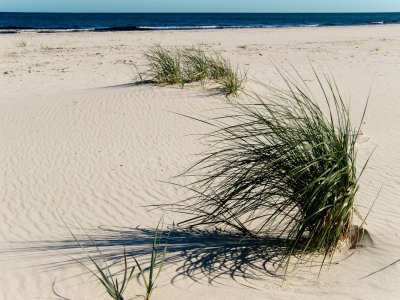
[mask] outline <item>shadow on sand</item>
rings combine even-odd
[[[167,255],[165,261],[167,265],[173,264],[176,269],[176,274],[171,280],[172,284],[183,275],[197,282],[206,280],[210,284],[216,284],[219,278],[228,276],[235,280],[255,280],[260,279],[260,274],[275,277],[281,277],[275,271],[282,260],[284,251],[284,240],[276,238],[255,238],[243,239],[242,235],[225,232],[174,228],[175,229],[162,231],[161,245],[167,243]],[[123,257],[123,248],[125,244],[127,256],[134,256],[146,266],[152,249],[155,230],[144,228],[123,228],[123,229],[99,227],[88,232],[110,265],[122,265]],[[69,239],[34,242],[27,242],[10,250],[2,251],[3,254],[23,255],[41,257],[55,255],[60,256],[60,252],[69,256],[62,255],[63,259],[55,262],[34,266],[43,269],[51,269],[72,266],[78,263],[68,257],[73,257],[81,262],[90,264],[88,257],[85,253],[72,237]],[[87,236],[83,234],[78,237],[87,251],[94,260],[101,260],[99,253]],[[78,228],[71,228],[74,233],[83,232]]]
[[[100,89],[113,89],[130,88],[138,86],[147,86],[149,85],[157,87],[157,83],[153,80],[144,80],[142,81],[134,81],[129,83],[123,84],[114,85],[101,87]],[[225,92],[219,88],[215,87],[213,88],[203,89],[196,95],[203,98],[208,97],[227,96]],[[168,85],[169,87],[176,88],[181,90],[183,88],[176,86],[178,85]],[[194,83],[189,83],[186,85],[198,86],[198,84]],[[97,88],[93,88],[95,89],[99,89],[98,86]]]

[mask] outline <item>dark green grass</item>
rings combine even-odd
[[[216,128],[206,139],[211,145],[201,160],[184,174],[198,179],[186,186],[194,192],[194,196],[175,206],[177,210],[186,213],[192,213],[194,217],[182,223],[190,226],[229,227],[243,232],[247,237],[258,236],[283,238],[287,241],[282,266],[287,270],[291,258],[295,255],[300,263],[322,253],[322,264],[334,253],[339,241],[349,239],[359,178],[366,165],[364,165],[361,172],[356,171],[356,145],[360,127],[352,128],[349,111],[334,80],[326,76],[322,79],[315,73],[322,97],[318,103],[313,97],[309,88],[299,75],[292,76],[284,70],[279,69],[285,84],[284,88],[265,86],[266,95],[250,94],[251,104],[237,104],[231,102],[231,114],[205,121],[199,120]],[[322,111],[323,104],[327,110],[326,114]]]

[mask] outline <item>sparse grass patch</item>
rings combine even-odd
[[[62,221],[78,245],[85,253],[91,263],[94,270],[80,260],[70,257],[72,259],[81,265],[99,280],[105,289],[109,296],[116,300],[124,300],[123,295],[132,277],[135,267],[128,267],[127,258],[128,257],[125,246],[123,248],[123,259],[124,265],[122,273],[123,273],[123,278],[119,282],[115,274],[113,274],[105,256],[94,240],[88,233],[79,223],[75,218],[75,220],[91,245],[95,248],[101,260],[101,264],[91,256],[80,239],[71,230],[59,214]],[[162,270],[166,255],[167,245],[165,244],[161,257],[159,253],[160,247],[161,231],[159,231],[160,220],[155,231],[152,247],[150,263],[148,270],[148,278],[146,279],[145,273],[138,261],[134,256],[133,258],[138,268],[146,289],[145,295],[139,295],[134,298],[141,297],[146,300],[150,300],[151,295],[155,287],[155,283]],[[156,264],[159,264],[157,272],[156,274]]]
[[[349,111],[334,80],[328,77],[323,80],[314,72],[323,96],[322,102],[316,101],[311,94],[311,90],[299,75],[293,76],[284,70],[278,69],[286,85],[284,88],[265,85],[266,95],[248,94],[251,102],[247,104],[231,103],[231,114],[209,120],[199,120],[216,128],[207,138],[210,146],[200,161],[182,175],[198,178],[186,187],[194,193],[193,197],[175,205],[175,210],[195,215],[183,223],[191,226],[228,227],[239,230],[248,237],[259,235],[267,238],[282,238],[286,240],[285,250],[281,265],[287,273],[290,261],[295,255],[298,265],[322,254],[322,265],[334,252],[339,242],[350,238],[353,214],[360,215],[353,206],[358,187],[358,181],[367,163],[365,163],[360,173],[356,173],[356,144],[365,111],[364,109],[359,127],[352,128]],[[323,103],[328,114],[324,114],[322,107]]]
[[[147,63],[148,70],[144,72],[137,71],[142,82],[151,80],[160,85],[164,85],[177,84],[182,87],[187,83],[196,82],[201,82],[203,86],[206,80],[210,80],[216,82],[223,93],[230,94],[236,94],[242,87],[245,77],[240,71],[238,67],[233,67],[230,63],[219,55],[207,53],[200,48],[172,48],[168,49],[160,46],[155,46],[150,48],[144,53]],[[146,77],[147,80],[142,79]]]
[[[139,270],[145,286],[146,290],[146,294],[142,297],[146,300],[150,300],[152,293],[155,288],[155,282],[159,276],[162,270],[165,259],[167,248],[167,244],[164,245],[163,251],[160,257],[159,253],[160,247],[161,231],[159,231],[159,226],[162,220],[160,220],[155,230],[153,242],[151,255],[150,262],[150,266],[148,271],[148,275],[147,280],[144,271],[141,267],[138,261],[134,258]],[[155,268],[158,260],[159,266],[157,271],[155,274]]]
[[[76,221],[81,229],[89,240],[93,246],[97,251],[102,261],[103,267],[90,255],[82,243],[67,225],[61,217],[63,222],[78,245],[83,250],[90,261],[95,268],[95,271],[81,261],[73,258],[72,259],[77,262],[81,265],[98,279],[104,287],[109,295],[116,300],[124,300],[123,294],[128,284],[132,277],[135,267],[128,268],[127,261],[127,256],[125,247],[124,245],[123,254],[124,262],[123,277],[122,281],[118,282],[118,278],[114,279],[115,275],[112,273],[105,257],[100,249],[92,238],[82,226]]]
[[[17,47],[26,47],[27,43],[24,41],[19,41],[21,42],[17,42],[16,46],[17,44]]]
[[[40,46],[42,50],[46,51],[50,51],[54,49],[55,48],[50,47],[47,45],[42,45]]]
[[[18,53],[16,52],[9,52],[11,53],[7,53],[6,56],[10,58],[17,58],[18,57]]]

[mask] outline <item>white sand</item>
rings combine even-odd
[[[186,46],[201,45],[206,49],[219,51],[260,80],[278,82],[278,76],[271,61],[284,64],[288,59],[309,81],[314,82],[310,62],[319,70],[332,72],[346,99],[350,99],[352,113],[357,121],[371,87],[370,101],[363,129],[365,143],[358,145],[360,164],[376,148],[362,180],[356,203],[364,216],[383,184],[383,189],[367,221],[373,244],[339,255],[335,261],[344,256],[351,256],[323,270],[318,280],[318,268],[303,269],[281,287],[281,280],[245,264],[231,276],[229,272],[210,281],[210,277],[221,275],[221,271],[232,270],[229,248],[221,248],[211,240],[194,241],[194,237],[183,236],[178,245],[171,240],[169,255],[176,255],[179,261],[167,265],[160,278],[153,299],[396,299],[400,292],[400,203],[399,113],[400,109],[400,27],[387,25],[357,27],[260,29],[185,31],[38,34],[30,32],[0,36],[0,160],[1,164],[0,193],[0,299],[109,299],[101,285],[80,266],[71,262],[63,253],[83,258],[57,214],[56,208],[74,229],[74,216],[97,238],[102,239],[99,244],[108,253],[121,255],[120,230],[124,230],[128,251],[148,249],[150,237],[146,237],[146,230],[154,227],[161,216],[162,211],[148,211],[143,205],[168,203],[183,199],[184,193],[172,186],[161,182],[175,176],[188,167],[202,147],[192,134],[208,132],[206,126],[172,113],[176,112],[191,115],[209,115],[208,109],[221,106],[223,99],[197,87],[181,89],[174,87],[130,86],[133,63],[142,64],[142,51],[151,44]],[[135,277],[126,291],[126,300],[144,291]],[[169,224],[183,217],[168,213],[165,222]],[[196,278],[183,276],[191,271],[196,272]],[[225,258],[228,264],[227,268],[218,266]],[[215,264],[206,259],[215,259]]]

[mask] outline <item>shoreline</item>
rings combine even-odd
[[[211,26],[186,26],[156,27],[136,26],[96,28],[64,28],[60,29],[56,28],[20,28],[12,26],[8,27],[0,27],[0,34],[34,33],[69,33],[92,32],[129,32],[152,31],[184,31],[217,30],[221,30],[232,29],[236,30],[245,29],[277,29],[281,28],[283,29],[306,28],[347,28],[377,26],[396,26],[400,25],[400,22],[396,23],[386,23],[382,22],[372,22],[368,24],[340,25],[291,25],[245,26],[217,26],[219,25]]]

